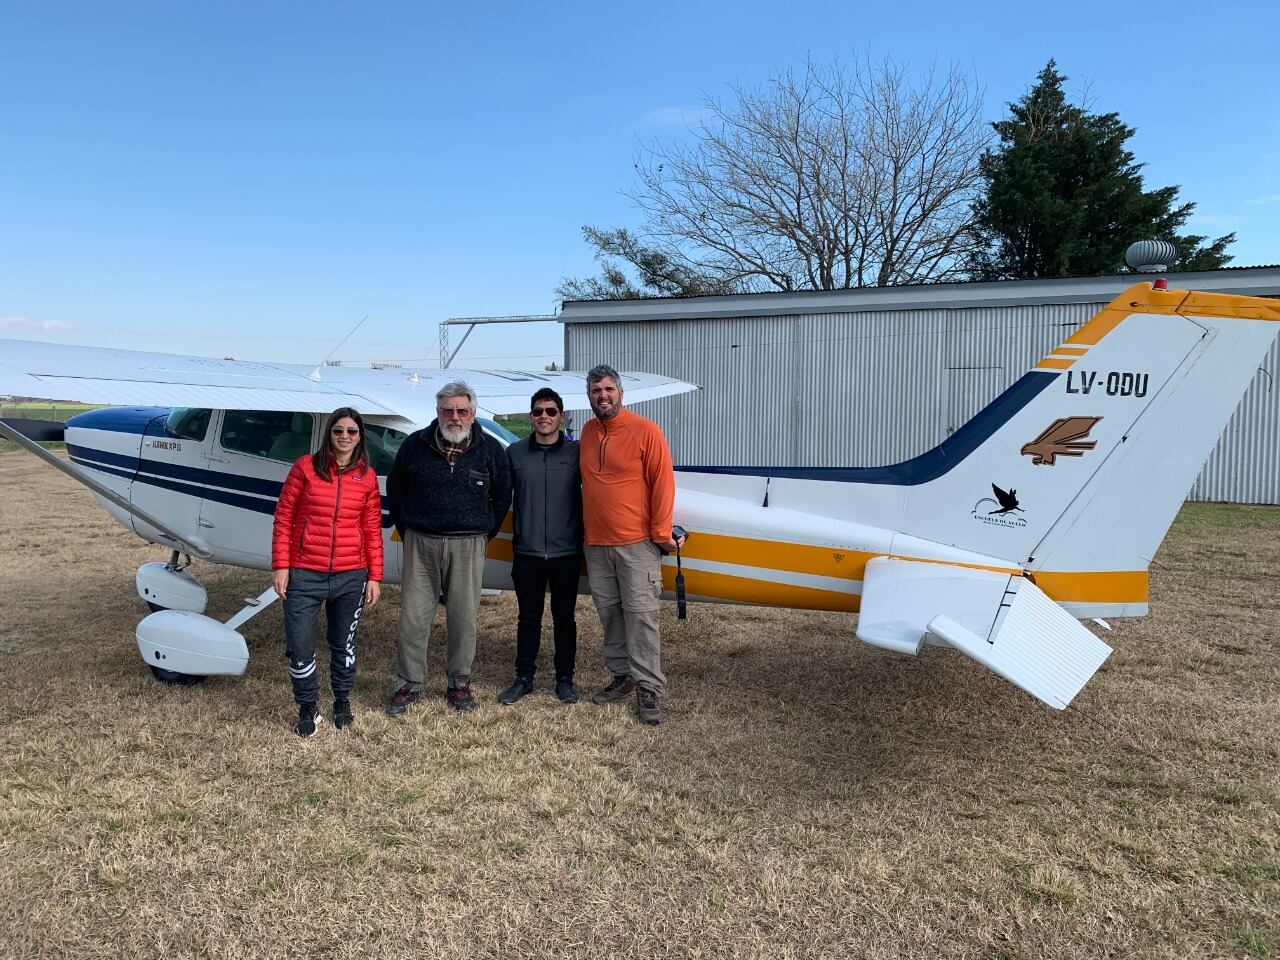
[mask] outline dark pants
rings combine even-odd
[[[361,569],[330,574],[292,567],[283,606],[286,649],[295,701],[300,704],[318,702],[319,684],[316,675],[316,623],[321,604],[325,606],[327,623],[326,637],[330,650],[330,683],[335,698],[346,698],[354,687],[357,632],[363,606],[367,569]]]
[[[577,640],[575,609],[582,558],[578,555],[544,559],[534,555],[514,553],[511,576],[518,603],[516,675],[531,678],[535,675],[546,592],[550,587],[555,649],[554,660],[557,679],[574,677]]]

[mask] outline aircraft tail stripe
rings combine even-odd
[[[995,400],[938,446],[912,459],[898,464],[879,467],[798,467],[676,466],[677,471],[724,475],[738,475],[851,483],[914,486],[936,480],[962,462],[1061,376],[1060,371],[1032,370],[1024,375]]]

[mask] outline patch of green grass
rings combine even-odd
[[[1280,956],[1280,941],[1275,932],[1255,927],[1247,922],[1232,931],[1236,940],[1247,952],[1249,956],[1268,959]]]

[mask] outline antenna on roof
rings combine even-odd
[[[321,369],[325,366],[330,365],[329,362],[337,352],[354,334],[364,323],[369,318],[367,313],[330,352],[312,372],[309,379],[317,382],[321,380]]]

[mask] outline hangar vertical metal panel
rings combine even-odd
[[[664,426],[678,465],[758,465],[867,466],[901,462],[938,444],[1093,316],[1104,302],[944,309],[937,308],[653,321],[568,323],[565,327],[566,362],[571,369],[585,369],[599,362],[678,377],[702,385],[700,392],[646,403],[643,412]],[[1191,493],[1191,499],[1280,504],[1280,383],[1280,344],[1276,344],[1231,421]]]
[[[1280,504],[1280,339],[1272,347],[1193,487],[1188,498],[1195,500],[1266,504]]]

